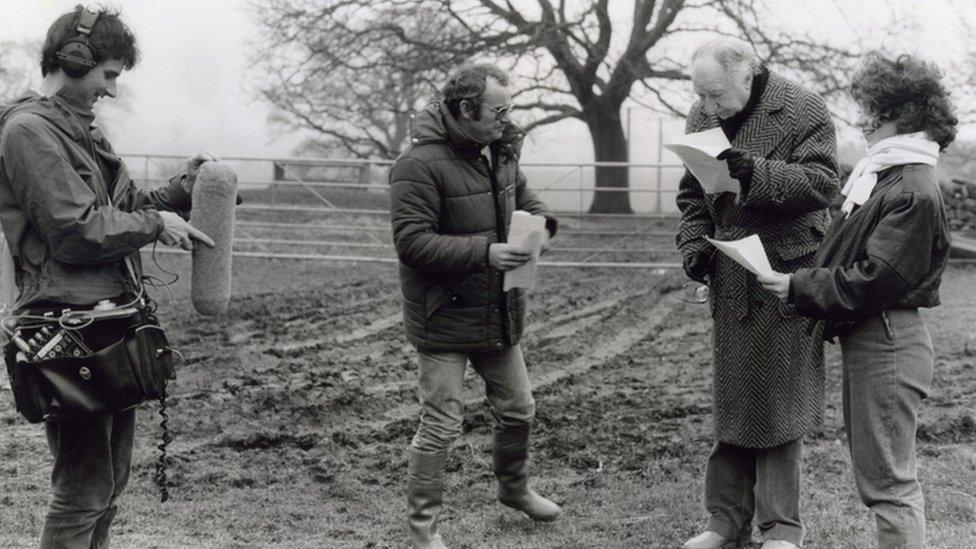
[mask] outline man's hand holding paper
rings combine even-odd
[[[509,271],[523,265],[533,259],[533,254],[532,249],[526,246],[518,246],[506,243],[494,243],[489,246],[488,261],[491,268],[501,271]]]
[[[530,289],[534,288],[536,275],[537,259],[541,252],[548,247],[548,235],[543,216],[533,215],[519,209],[513,213],[508,235],[508,250],[512,253],[528,254],[528,259],[523,260],[515,267],[505,271],[503,289],[507,291],[512,288],[519,287]]]
[[[728,163],[717,158],[723,153],[732,147],[721,128],[715,128],[705,131],[687,134],[671,143],[663,146],[675,153],[695,177],[706,193],[713,194],[727,192],[740,193],[740,182],[730,175]]]

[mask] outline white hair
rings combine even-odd
[[[717,62],[728,75],[739,75],[747,72],[753,75],[759,74],[761,70],[761,61],[749,44],[742,40],[729,37],[719,37],[704,43],[695,50],[691,58],[692,63],[702,56],[707,55]]]

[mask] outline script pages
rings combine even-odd
[[[545,229],[545,217],[531,214],[525,211],[518,210],[513,213],[509,229],[507,242],[512,245],[532,250],[533,255],[532,259],[526,263],[514,269],[504,272],[503,291],[508,291],[512,288],[519,287],[529,289],[534,289],[535,285],[537,265],[541,249]]]
[[[732,192],[738,194],[740,190],[740,183],[729,175],[727,164],[724,160],[715,159],[720,153],[731,147],[730,143],[721,128],[717,127],[706,131],[687,134],[663,146],[676,154],[691,173],[698,181],[706,194],[716,194],[724,192]]]
[[[0,311],[8,311],[12,309],[18,294],[18,289],[15,282],[15,266],[5,237],[0,231]],[[0,340],[4,340],[4,336],[0,336]]]
[[[745,238],[732,241],[718,241],[705,236],[705,239],[723,253],[754,274],[771,275],[773,271],[762,243],[758,235],[753,234]]]

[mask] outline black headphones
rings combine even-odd
[[[59,49],[56,54],[61,70],[70,77],[79,78],[85,75],[98,64],[94,50],[90,44],[88,38],[94,25],[100,14],[79,6],[80,10],[77,20],[76,29],[77,35],[64,43]]]

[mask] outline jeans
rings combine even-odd
[[[504,428],[530,423],[535,413],[535,405],[520,345],[482,352],[455,352],[419,353],[419,386],[422,405],[420,424],[411,445],[414,449],[424,452],[437,452],[446,450],[461,435],[463,416],[463,381],[465,368],[469,360],[476,373],[484,380],[486,387],[486,396],[499,427]]]
[[[805,531],[799,517],[800,479],[802,464],[802,440],[796,440],[777,447],[767,448],[745,448],[721,442],[716,443],[708,459],[705,483],[705,506],[710,516],[707,529],[731,539],[750,536],[753,516],[765,540],[783,540],[801,546]]]
[[[54,459],[52,474],[52,495],[41,537],[41,549],[105,549],[109,547],[110,527],[117,510],[117,499],[128,482],[134,440],[135,408],[112,415],[77,418],[49,419],[44,423],[49,447]],[[132,320],[127,318],[101,321],[81,330],[88,346],[96,350],[118,341]]]
[[[863,321],[841,336],[843,371],[843,401],[844,421],[857,489],[863,502],[873,511],[876,517],[878,547],[886,549],[919,549],[925,547],[924,497],[917,477],[916,450],[915,446],[918,414],[922,401],[930,391],[934,367],[934,353],[930,337],[917,309],[889,310],[880,315]]]
[[[111,416],[92,417],[81,420],[65,419],[47,421],[45,425],[48,443],[54,459],[52,474],[52,497],[42,533],[40,545],[42,549],[103,549],[109,546],[111,524],[117,509],[116,500],[128,482],[134,438],[135,409],[131,409]]]

